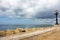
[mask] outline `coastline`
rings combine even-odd
[[[43,30],[48,29],[53,27],[47,27],[45,28],[23,28],[25,29],[21,28],[16,28],[15,30],[11,30],[9,29],[2,31],[4,30],[0,30],[0,37],[9,36],[9,35],[20,34],[26,33],[33,32],[40,30]]]
[[[30,40],[30,37],[31,39],[35,39],[38,40],[38,39],[41,39],[42,40],[42,38],[44,39],[46,35],[47,36],[47,35],[51,35],[51,33],[53,33],[56,32],[58,30],[60,31],[59,29],[60,29],[60,27],[59,26],[48,27],[48,28],[32,28],[32,29],[28,29],[28,28],[24,29],[25,31],[22,32],[21,30],[19,33],[18,29],[21,29],[21,28],[18,28],[15,30],[16,31],[16,34],[11,34],[4,37],[1,37],[0,39],[3,40],[6,39],[6,40],[10,40],[11,39],[11,40],[13,39],[13,40],[15,40],[15,39],[18,40],[18,39],[21,40],[22,39],[22,40],[25,40],[26,39],[26,40]],[[35,36],[34,35],[38,36],[35,38]],[[41,33],[43,36],[41,36]],[[8,37],[8,39],[6,39]],[[41,38],[41,37],[43,37]],[[22,30],[23,30],[23,29]],[[11,31],[11,30],[10,30]],[[40,35],[40,36],[39,36]]]
[[[26,37],[27,39],[25,40],[29,39],[30,39],[30,36],[32,38],[41,34],[43,34],[47,32],[51,32],[49,31],[55,30],[55,28],[48,28],[50,29],[40,30],[33,32],[25,33],[20,35],[20,34],[8,36],[0,38],[1,40],[18,40],[18,39],[22,40],[20,39],[24,40]],[[7,39],[7,38],[8,38],[9,39]]]

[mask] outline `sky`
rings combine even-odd
[[[56,10],[60,11],[60,0],[0,0],[0,24],[54,24],[55,22],[55,14],[54,16],[55,10]],[[60,22],[60,14],[58,15],[59,19],[59,24]],[[59,11],[59,13],[60,13],[60,12]]]

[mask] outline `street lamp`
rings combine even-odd
[[[55,25],[59,25],[58,22],[58,11],[57,9],[55,14],[56,18],[56,22]]]

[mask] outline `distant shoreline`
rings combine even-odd
[[[0,30],[4,30],[11,29],[13,30],[17,28],[39,28],[50,27],[54,25],[0,25]]]

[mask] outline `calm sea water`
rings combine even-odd
[[[34,28],[45,27],[50,27],[54,25],[0,25],[0,30],[4,30],[11,29],[22,28]]]

